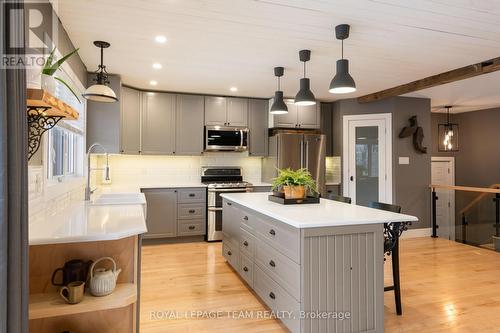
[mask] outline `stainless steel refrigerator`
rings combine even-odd
[[[325,135],[319,134],[297,133],[291,133],[277,133],[269,138],[269,156],[263,159],[262,168],[262,177],[264,182],[272,182],[272,179],[277,176],[277,169],[290,168],[294,170],[301,168],[305,168],[309,170],[316,182],[318,189],[323,197],[325,194],[325,165],[326,139]]]

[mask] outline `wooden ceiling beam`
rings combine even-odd
[[[362,96],[357,99],[359,103],[365,103],[377,101],[388,98],[402,95],[416,91],[425,89],[449,83],[466,79],[500,70],[500,57],[463,67],[431,76],[405,84],[370,94]]]

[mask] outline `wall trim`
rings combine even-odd
[[[430,237],[432,233],[432,229],[430,228],[418,228],[416,229],[410,229],[406,231],[401,235],[401,239],[407,239],[425,237]]]

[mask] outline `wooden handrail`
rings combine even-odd
[[[480,201],[487,195],[490,193],[482,193],[475,197],[466,207],[465,206],[462,210],[461,209],[459,213],[460,217],[462,215],[474,206]],[[488,187],[493,189],[495,189],[493,188],[500,189],[500,184],[493,184]]]
[[[500,195],[500,184],[494,184],[487,188],[476,187],[460,186],[443,185],[439,184],[432,184],[428,187],[432,189],[437,189],[439,188],[452,190],[467,191],[471,192],[490,193],[499,193]]]

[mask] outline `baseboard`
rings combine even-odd
[[[432,229],[430,228],[419,228],[417,229],[410,229],[406,231],[404,231],[401,237],[402,239],[407,238],[429,237],[430,237],[432,233]]]

